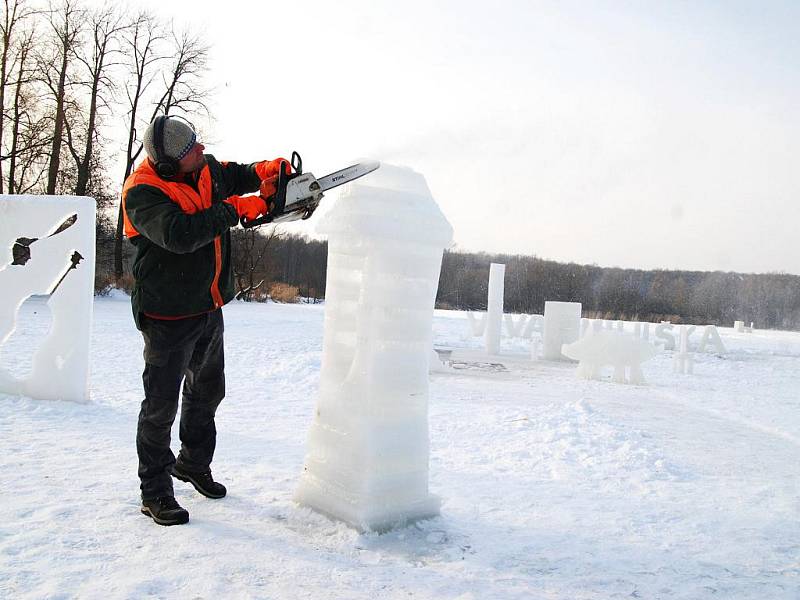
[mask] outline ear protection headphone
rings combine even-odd
[[[166,155],[164,149],[164,128],[168,115],[162,115],[157,117],[154,123],[153,136],[154,147],[156,154],[156,158],[154,166],[156,172],[162,179],[172,179],[178,174],[179,170],[178,160]]]
[[[193,141],[196,141],[195,128],[192,123],[183,117],[178,115],[162,115],[157,117],[153,124],[153,144],[156,155],[154,163],[154,167],[157,174],[164,179],[174,179],[179,173],[179,159],[173,158],[166,154],[164,144],[164,129],[168,119],[179,119],[187,124],[193,135]]]

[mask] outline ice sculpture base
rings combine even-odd
[[[365,495],[357,497],[347,493],[341,488],[334,489],[329,483],[305,473],[296,491],[294,501],[328,517],[342,521],[362,533],[369,532],[384,533],[393,529],[406,526],[416,522],[439,516],[441,501],[439,497],[432,494],[425,498],[409,502],[394,503],[384,499]]]

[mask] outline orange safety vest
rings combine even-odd
[[[147,185],[161,190],[167,197],[178,205],[185,214],[193,214],[211,207],[212,203],[212,186],[210,170],[207,164],[202,168],[198,182],[198,191],[188,184],[175,181],[165,180],[158,176],[149,160],[145,159],[126,180],[122,192],[122,205],[125,236],[131,239],[141,235],[135,228],[128,217],[125,204],[128,191],[137,185]],[[219,235],[214,239],[215,251],[215,272],[210,291],[216,308],[222,307],[224,302],[218,286],[222,264],[221,239]]]

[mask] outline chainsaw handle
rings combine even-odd
[[[240,222],[243,228],[248,229],[263,224],[272,222],[282,214],[285,208],[287,186],[289,181],[302,173],[302,159],[297,151],[293,151],[291,161],[291,165],[294,172],[287,175],[282,162],[277,176],[276,189],[276,193],[265,200],[269,213],[255,219],[250,220],[243,217]]]
[[[291,165],[293,170],[296,175],[302,174],[302,160],[300,154],[293,150],[291,158]]]

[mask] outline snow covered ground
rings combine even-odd
[[[176,497],[192,514],[187,526],[165,528],[140,515],[134,437],[139,404],[142,342],[133,325],[127,298],[96,299],[91,378],[92,404],[51,403],[0,395],[0,598],[351,598],[510,599],[709,598],[775,600],[800,598],[800,333],[720,331],[730,353],[698,357],[693,376],[672,374],[670,352],[643,365],[648,387],[576,380],[571,364],[509,360],[507,372],[473,369],[431,376],[431,490],[444,500],[440,517],[385,534],[360,534],[290,501],[303,464],[305,436],[315,405],[320,363],[323,310],[319,305],[235,304],[225,308],[228,394],[218,413],[219,440],[213,472],[228,486],[230,496],[218,502],[201,497],[189,486],[176,481]],[[20,374],[30,367],[23,356],[47,330],[48,311],[40,299],[25,303],[18,330],[0,353],[0,362]],[[436,346],[478,348],[462,312],[437,312],[434,321]],[[504,340],[504,352],[524,356],[526,346]]]

